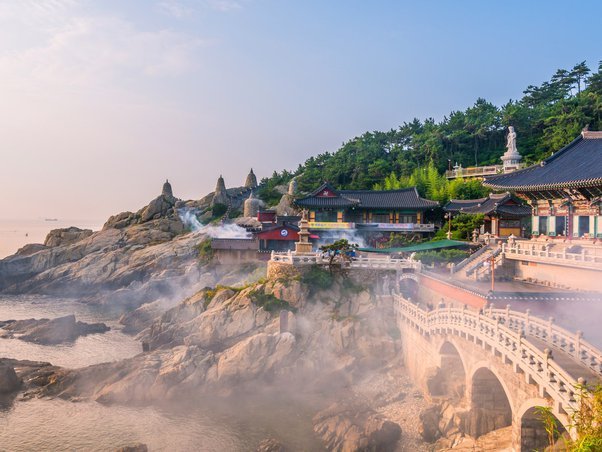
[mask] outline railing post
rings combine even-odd
[[[580,330],[578,330],[575,335],[575,349],[576,357],[580,362],[581,358],[581,341],[583,336],[583,332]]]
[[[506,321],[506,327],[510,328],[510,304],[507,304],[506,307],[505,311],[506,311],[505,315]]]
[[[529,334],[530,332],[530,309],[527,309],[525,313],[525,334]]]
[[[548,338],[547,338],[549,343],[553,343],[553,324],[555,320],[554,317],[550,316],[548,319]]]

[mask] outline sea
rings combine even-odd
[[[48,233],[53,229],[64,228],[74,226],[84,229],[89,229],[96,231],[101,229],[104,221],[99,219],[95,220],[69,219],[40,218],[36,219],[21,220],[9,219],[0,219],[0,259],[13,254],[20,248],[27,244],[34,243],[43,243]]]
[[[263,439],[272,438],[280,441],[292,450],[307,451],[319,451],[324,449],[313,436],[311,418],[316,411],[301,400],[280,399],[277,393],[272,397],[250,398],[233,402],[220,402],[192,398],[177,404],[159,404],[151,406],[113,405],[108,406],[92,401],[73,402],[59,399],[41,399],[23,400],[21,395],[8,399],[0,397],[0,451],[113,451],[120,447],[137,443],[145,443],[151,451],[253,451]],[[0,295],[0,319],[51,318],[73,313],[78,320],[89,322],[106,322],[111,328],[110,332],[78,338],[73,344],[52,346],[36,345],[16,339],[0,339],[0,357],[35,360],[72,368],[125,359],[141,352],[141,344],[132,337],[122,332],[116,315],[96,307],[80,303],[73,299],[25,295],[14,296]]]

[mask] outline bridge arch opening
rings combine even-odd
[[[403,272],[399,277],[398,282],[398,286],[399,290],[403,296],[407,299],[416,299],[418,294],[419,285],[418,278],[415,273]]]
[[[568,438],[568,432],[558,418],[552,412],[548,410],[544,413],[541,407],[534,406],[528,409],[521,417],[521,450],[545,450],[552,445],[551,443],[562,447],[563,443],[562,438]]]
[[[476,438],[492,431],[512,425],[512,410],[510,402],[502,384],[498,378],[492,371],[487,368],[481,367],[473,374],[471,384],[471,409],[467,424],[467,433]]]
[[[462,359],[458,350],[455,345],[446,340],[441,346],[439,350],[440,360],[440,365],[436,377],[430,380],[428,385],[430,394],[435,397],[440,396],[445,396],[450,398],[455,401],[459,401],[464,397],[465,391],[466,373]]]

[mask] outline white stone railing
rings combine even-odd
[[[385,258],[371,258],[360,256],[362,257],[353,258],[350,263],[350,268],[360,268],[383,269],[389,269],[389,270],[410,268],[419,272],[421,269],[421,262],[408,259],[393,258],[389,256]]]
[[[457,264],[452,264],[451,271],[452,274],[457,272],[463,268],[467,265],[474,261],[483,254],[489,249],[487,246],[482,246],[482,247],[462,261]]]
[[[555,251],[551,251],[549,246],[533,243],[529,241],[516,241],[513,243],[510,242],[502,244],[502,251],[507,259],[521,260],[562,265],[574,267],[591,269],[602,270],[602,256],[588,252],[587,248],[583,247],[581,253],[571,253],[566,251],[566,248],[559,252]]]
[[[327,264],[328,260],[324,259],[322,253],[296,254],[292,252],[280,253],[272,251],[270,260],[274,262],[278,262],[293,265],[320,265]]]
[[[583,381],[574,378],[555,362],[550,349],[540,350],[522,331],[506,326],[498,312],[506,310],[492,310],[490,314],[463,308],[448,307],[427,311],[398,295],[394,296],[394,302],[397,313],[423,334],[455,334],[483,347],[487,346],[496,354],[513,363],[516,371],[517,366],[535,382],[539,385],[542,395],[544,390],[565,409],[575,410],[578,406],[577,386]],[[528,324],[533,318],[523,319]],[[522,318],[518,316],[509,318]]]
[[[408,259],[399,259],[390,257],[390,256],[379,258],[359,256],[343,263],[349,268],[363,268],[374,269],[397,270],[405,269],[409,268],[419,272],[422,268],[420,262]],[[293,252],[279,253],[272,251],[271,256],[271,261],[284,263],[292,265],[329,265],[329,258],[320,252],[304,254],[297,254]]]
[[[488,175],[495,175],[503,170],[503,165],[492,165],[490,166],[473,167],[459,168],[455,169],[446,171],[446,177],[449,178],[466,177],[470,177]]]
[[[586,367],[590,369],[598,375],[602,376],[602,352],[589,342],[583,339],[583,333],[580,331],[573,333],[555,324],[553,316],[546,320],[531,315],[529,309],[524,312],[514,311],[510,310],[510,304],[504,309],[496,309],[492,305],[484,311],[486,315],[491,318],[497,320],[503,325],[513,330],[522,332],[527,336],[535,337],[553,348],[561,350]]]

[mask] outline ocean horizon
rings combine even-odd
[[[47,235],[51,230],[73,226],[83,229],[91,229],[95,231],[101,230],[104,220],[76,219],[51,219],[40,218],[36,219],[0,219],[0,260],[15,253],[26,244],[35,243],[43,243]]]

